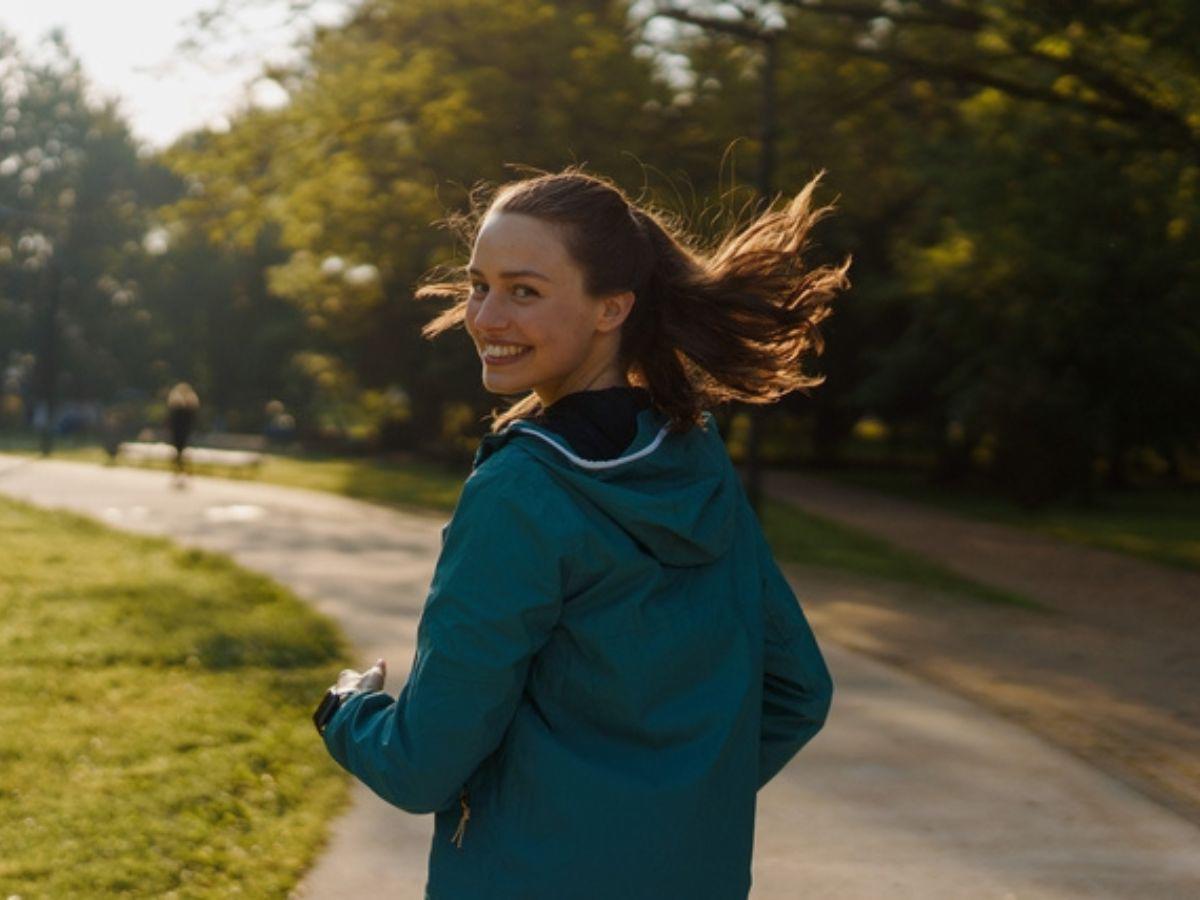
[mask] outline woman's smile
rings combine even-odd
[[[512,344],[497,344],[489,342],[483,345],[480,351],[480,356],[485,364],[491,366],[511,364],[526,356],[533,348],[524,345]]]

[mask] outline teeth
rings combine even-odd
[[[513,356],[524,352],[529,348],[512,345],[485,345],[484,351],[485,355],[495,357]]]

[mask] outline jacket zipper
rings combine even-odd
[[[454,834],[451,839],[455,843],[457,847],[461,849],[466,825],[470,817],[470,808],[468,802],[468,791],[464,788],[460,793],[460,803],[462,811],[459,823]]]

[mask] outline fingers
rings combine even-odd
[[[371,668],[362,673],[351,669],[345,669],[339,675],[334,689],[340,693],[363,691],[373,692],[382,690],[386,679],[386,661],[380,658]]]
[[[363,675],[353,669],[345,669],[339,674],[335,688],[338,692],[344,692],[356,689]]]
[[[380,658],[372,667],[364,673],[359,684],[359,689],[366,691],[378,691],[383,689],[384,684],[386,677],[386,661]]]

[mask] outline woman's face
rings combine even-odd
[[[585,291],[583,271],[571,259],[556,227],[531,216],[511,213],[488,213],[478,234],[469,266],[471,289],[466,308],[466,326],[483,363],[483,384],[488,391],[499,394],[515,394],[535,390],[544,407],[577,390],[596,389],[625,383],[616,367],[617,336],[633,297],[594,298]]]

